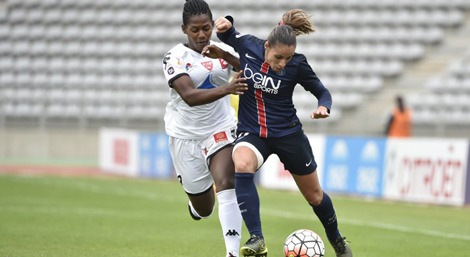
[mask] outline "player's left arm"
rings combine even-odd
[[[309,116],[313,119],[326,118],[330,116],[330,112],[332,104],[332,97],[330,92],[324,85],[313,70],[306,60],[305,56],[301,55],[301,58],[299,63],[297,77],[299,85],[300,84],[308,91],[312,93],[318,100],[318,106],[316,110]]]

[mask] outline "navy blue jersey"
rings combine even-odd
[[[233,27],[226,32],[217,34],[218,38],[225,43],[233,47],[239,54],[241,68],[243,71],[243,76],[247,78],[247,83],[250,89],[240,96],[238,115],[239,124],[237,130],[239,132],[248,132],[259,136],[263,138],[276,138],[290,135],[302,129],[302,125],[296,114],[296,110],[293,103],[293,95],[294,87],[299,84],[314,95],[318,100],[318,105],[324,106],[330,110],[332,103],[331,94],[318,78],[307,61],[305,56],[296,52],[293,57],[282,71],[278,73],[270,69],[264,58],[265,50],[264,45],[265,41],[254,36],[241,34]],[[312,106],[316,105],[312,101]]]

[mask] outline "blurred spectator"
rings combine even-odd
[[[390,116],[385,128],[385,134],[389,137],[411,137],[412,121],[412,114],[411,109],[407,107],[402,96],[398,95],[395,99],[396,106]]]

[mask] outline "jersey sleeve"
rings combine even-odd
[[[237,57],[239,57],[238,53],[234,50],[234,48],[229,45],[228,45],[224,43],[215,43],[216,45],[225,51],[226,51],[231,54]]]
[[[233,17],[229,16],[225,17],[232,23],[232,27],[230,29],[223,33],[217,33],[217,37],[224,43],[230,46],[237,52],[239,52],[238,48],[241,44],[242,43],[238,41],[242,38],[243,34],[242,34],[235,29],[234,25],[234,21]]]
[[[301,55],[301,59],[299,63],[297,75],[298,83],[302,86],[308,91],[312,93],[318,100],[318,104],[327,108],[331,111],[332,101],[332,97],[328,89],[324,85],[313,70],[307,61],[304,55]]]
[[[175,49],[172,49],[171,51],[166,54],[165,55],[163,59],[163,72],[165,77],[168,82],[168,86],[169,84],[170,88],[173,81],[181,76],[185,75],[189,75],[186,70],[183,63],[182,63],[180,58],[177,57],[174,52]]]

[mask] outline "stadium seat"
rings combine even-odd
[[[29,25],[29,32],[28,39],[33,41],[34,42],[39,39],[44,39],[44,36],[46,32],[46,26],[42,24],[38,23],[40,24],[33,24]]]
[[[48,87],[60,88],[61,87],[66,83],[66,78],[62,72],[57,72],[59,73],[54,73],[50,74],[47,76],[45,77],[48,79],[47,84]]]
[[[47,41],[43,40],[34,40],[31,44],[29,50],[32,56],[45,56],[47,55],[48,45]]]
[[[50,77],[45,72],[35,72],[32,77],[31,80],[31,86],[40,88],[45,89],[49,86],[50,82]]]
[[[46,115],[51,118],[58,118],[75,117],[79,117],[81,110],[80,112],[80,107],[77,105],[67,105],[55,103],[51,103],[53,104],[48,105],[46,109]]]
[[[16,42],[9,44],[10,50],[11,50],[10,54],[12,54],[16,56],[20,56],[29,54],[30,50],[30,42],[28,41],[16,41]]]
[[[100,45],[98,42],[89,40],[84,40],[85,42],[83,43],[81,55],[83,56],[96,58],[100,56],[101,52]]]
[[[11,30],[9,25],[8,24],[0,23],[0,39],[4,40],[10,37],[11,36],[10,32]]]
[[[48,8],[43,10],[41,9],[35,9],[39,12],[38,13],[37,15],[41,14],[43,16],[39,18],[37,20],[42,23],[49,25],[58,24],[61,22],[62,15],[66,15],[66,13],[63,14],[61,9],[57,8]]]
[[[82,31],[80,26],[73,24],[75,25],[70,25],[65,28],[63,32],[62,39],[62,40],[71,41],[77,41],[81,39],[81,37]]]
[[[23,72],[25,73],[20,73],[16,75],[15,85],[19,87],[26,87],[30,86],[31,82],[32,74],[28,72]]]
[[[18,103],[15,108],[13,115],[14,115],[18,117],[37,117],[41,114],[43,109],[43,105],[39,104],[38,104]]]
[[[16,90],[12,88],[2,88],[0,92],[2,92],[1,93],[0,97],[6,102],[14,102],[16,99]]]
[[[13,65],[14,67],[14,62],[12,57],[10,56],[2,56],[0,59],[0,71],[2,71],[2,73],[7,71],[11,71],[14,70]]]
[[[70,72],[69,71],[65,77],[65,82],[63,86],[63,87],[72,88],[80,88],[83,84],[83,78],[82,74]]]

